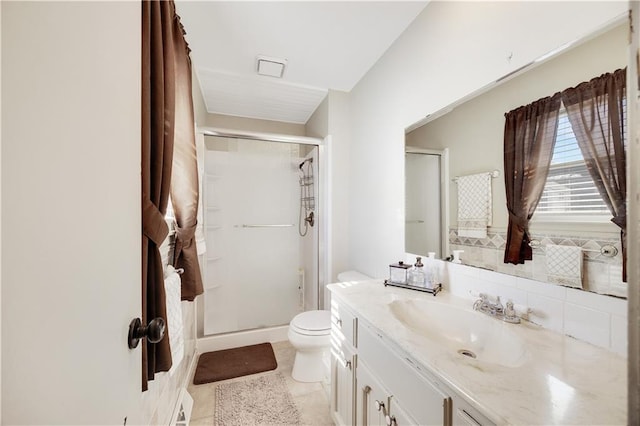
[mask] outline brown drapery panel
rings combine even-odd
[[[176,235],[173,264],[177,268],[183,268],[184,272],[181,277],[182,289],[181,296],[182,300],[193,301],[196,296],[203,293],[203,287],[195,240],[194,236],[197,222],[197,210],[199,199],[199,188],[195,140],[194,117],[192,95],[191,64],[189,56],[189,49],[183,35],[185,35],[178,20],[179,31],[174,32],[174,43],[176,47],[176,71],[177,75],[176,94],[175,138],[173,164],[173,171],[171,179],[171,199],[176,221]]]
[[[176,181],[180,188],[185,188],[182,167],[191,176],[189,161],[184,160],[190,144],[195,155],[193,108],[191,101],[191,73],[188,49],[173,1],[142,1],[142,219],[142,320],[144,324],[159,316],[166,321],[166,298],[164,288],[163,266],[158,248],[168,235],[168,228],[165,218],[172,179]],[[147,390],[148,380],[153,380],[155,372],[168,371],[172,364],[168,334],[158,344],[151,344],[146,339],[142,339],[142,390]],[[198,204],[197,173],[195,179],[195,194],[189,194],[194,201],[186,202],[182,196],[173,199],[179,226],[177,232],[179,240],[189,242],[184,236],[191,225],[190,203]],[[185,276],[201,278],[196,257],[195,264],[191,261],[184,262]],[[191,177],[186,181],[192,185]]]
[[[506,119],[504,133],[504,164],[507,205],[509,217],[506,246],[504,259],[505,263],[521,264],[532,259],[532,250],[529,243],[528,225],[542,194],[548,173],[556,137],[561,96],[559,92],[550,97],[544,98],[525,106],[520,107],[505,114]]]
[[[624,108],[626,93],[626,69],[620,69],[612,73],[607,73],[562,92],[562,100],[568,113],[568,117],[590,174],[598,190],[613,216],[611,221],[621,228],[621,241],[623,261],[623,281],[626,281],[626,160],[624,134]]]
[[[168,234],[168,228],[164,218],[168,201],[173,155],[174,133],[173,129],[175,105],[175,74],[172,26],[173,18],[173,4],[168,2],[150,1],[142,1],[142,220],[143,229],[142,238],[142,320],[144,325],[158,316],[166,320],[166,304],[164,288],[163,268],[158,248]],[[149,344],[146,339],[142,339],[142,389],[146,391],[148,380],[152,380],[155,372],[166,371],[171,367],[171,357],[168,338],[164,338],[158,344]]]

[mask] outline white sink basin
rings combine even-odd
[[[419,299],[404,299],[391,301],[388,305],[394,317],[414,332],[424,336],[458,353],[462,357],[470,357],[484,363],[491,363],[506,367],[517,367],[523,364],[528,358],[528,353],[522,339],[511,330],[519,325],[505,323],[481,313],[441,303]]]

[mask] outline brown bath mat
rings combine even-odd
[[[200,355],[194,377],[193,383],[197,385],[273,370],[278,366],[275,357],[271,343],[262,343],[260,344],[247,346],[236,348],[204,353]]]

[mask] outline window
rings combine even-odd
[[[542,196],[536,210],[536,214],[604,215],[610,214],[609,210],[600,195],[590,175],[567,116],[566,110],[562,107],[559,114],[558,128],[555,145],[548,176]]]
[[[571,126],[565,108],[561,107],[559,114],[558,128],[554,150],[547,179],[542,196],[536,210],[539,219],[553,216],[555,221],[559,215],[568,220],[585,219],[601,219],[607,222],[611,216],[611,212],[603,200],[591,177]],[[623,113],[626,120],[626,107]]]

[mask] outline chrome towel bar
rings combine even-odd
[[[618,254],[618,250],[615,246],[611,245],[603,245],[599,250],[582,248],[582,252],[594,252],[599,253],[603,256],[608,257],[614,257]],[[533,249],[537,249],[542,247],[542,243],[539,240],[533,239],[529,241],[529,246]]]

